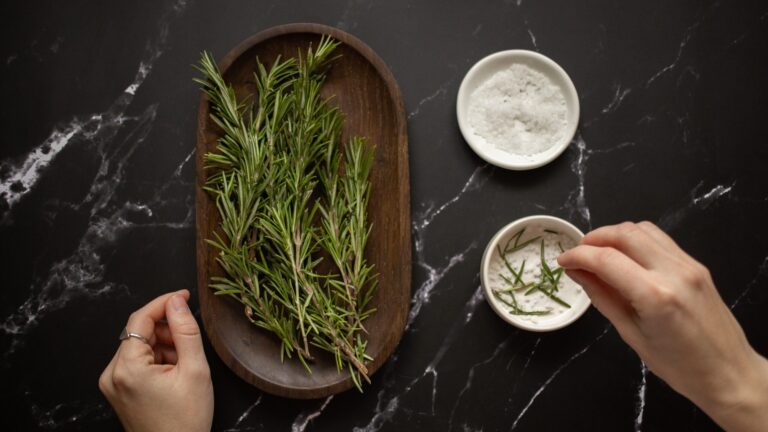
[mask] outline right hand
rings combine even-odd
[[[748,342],[741,327],[721,298],[706,268],[688,255],[665,233],[649,222],[602,227],[587,234],[578,246],[561,254],[558,261],[572,279],[582,286],[596,308],[612,322],[623,339],[635,350],[650,369],[674,389],[690,399],[727,430],[764,431],[768,429],[768,361],[755,352]]]

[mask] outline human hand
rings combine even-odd
[[[688,255],[665,233],[649,222],[641,222],[602,227],[587,234],[578,246],[559,255],[558,263],[566,269],[566,274],[582,286],[596,308],[612,322],[624,341],[632,347],[651,370],[674,389],[690,399],[727,430],[765,431],[768,420],[768,361],[755,352],[748,342],[741,327],[721,298],[706,268]]]
[[[119,348],[99,379],[99,387],[115,410],[126,430],[130,432],[195,431],[210,431],[213,413],[213,390],[209,368],[204,352],[199,328],[187,305],[190,293],[183,290],[158,297],[131,315],[126,326],[127,330],[146,337],[148,344],[132,336],[120,342]],[[165,316],[167,323],[161,321]]]

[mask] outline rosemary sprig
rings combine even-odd
[[[517,283],[511,280],[503,274],[500,274],[501,278],[511,287],[507,289],[498,290],[501,292],[508,292],[521,291],[529,288],[535,285],[532,281],[526,284],[519,282]]]
[[[499,275],[504,282],[510,286],[506,289],[493,289],[494,296],[512,309],[511,313],[525,315],[529,313],[520,307],[514,292],[525,290],[523,295],[527,296],[538,291],[564,307],[571,308],[569,304],[555,294],[559,289],[559,283],[564,270],[560,267],[553,270],[545,260],[545,242],[539,235],[521,242],[525,227],[511,236],[504,246],[497,245],[497,252],[501,258],[506,268],[510,273],[512,278],[500,273]],[[525,259],[517,270],[513,267],[507,258],[508,254],[518,251],[540,239],[540,279],[538,283],[530,282],[526,283],[522,279],[526,263]],[[543,315],[550,312],[546,311],[535,311],[534,315]],[[507,294],[512,301],[505,300],[500,294]],[[544,231],[553,234],[560,234],[555,231],[545,229]],[[562,245],[558,241],[558,245],[562,252]]]
[[[507,241],[503,250],[505,255],[518,251],[533,243],[541,238],[541,236],[536,236],[522,243],[519,242],[526,229],[525,227],[516,233]]]
[[[221,130],[216,152],[206,154],[204,158],[207,175],[205,189],[214,197],[222,225],[207,242],[219,251],[217,260],[227,276],[212,278],[211,287],[217,295],[228,295],[243,303],[246,317],[257,326],[274,333],[281,341],[281,359],[295,355],[310,372],[313,347],[332,353],[339,371],[347,368],[357,388],[368,378],[365,330],[362,322],[375,311],[368,306],[376,285],[376,276],[371,265],[364,259],[364,252],[371,230],[367,215],[370,187],[369,177],[373,161],[373,148],[356,136],[345,146],[340,145],[343,114],[320,96],[324,75],[338,42],[324,36],[317,47],[299,53],[298,60],[277,58],[269,69],[258,61],[254,75],[257,91],[254,100],[238,100],[232,87],[226,83],[211,56],[204,52],[198,68],[204,77],[196,80],[210,99],[212,120]],[[327,272],[320,269],[323,254],[329,257],[334,268]]]
[[[500,292],[496,290],[492,290],[494,297],[504,304],[512,309],[508,313],[515,315],[529,315],[533,316],[548,315],[551,311],[550,309],[540,310],[533,310],[527,311],[520,308],[515,300],[514,296],[510,297],[513,299],[511,302],[502,297]]]

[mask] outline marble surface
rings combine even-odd
[[[233,375],[207,346],[216,393],[215,431],[338,431],[717,430],[704,414],[649,372],[594,309],[569,328],[545,335],[515,330],[494,315],[479,293],[477,272],[484,244],[503,224],[525,215],[544,213],[566,218],[584,230],[627,219],[656,221],[711,270],[722,294],[759,352],[768,353],[768,332],[764,319],[768,298],[768,193],[765,124],[768,113],[768,5],[760,1],[535,2],[528,0],[486,1],[240,1],[166,0],[154,2],[77,0],[65,2],[3,2],[0,11],[5,20],[0,46],[0,124],[4,132],[0,149],[0,352],[0,430],[120,430],[119,422],[97,389],[97,378],[117,347],[117,336],[130,312],[163,291],[195,287],[193,184],[195,110],[199,95],[191,66],[205,48],[219,57],[244,38],[270,26],[292,22],[319,22],[339,27],[363,39],[388,63],[401,87],[408,110],[414,245],[413,300],[406,333],[398,349],[361,395],[354,391],[317,401],[293,401],[262,394]],[[553,163],[531,172],[509,172],[484,164],[465,144],[456,126],[454,100],[460,81],[472,64],[491,52],[516,48],[537,50],[557,61],[571,74],[583,107],[579,130],[568,150]]]

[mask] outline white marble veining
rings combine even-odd
[[[70,401],[57,404],[50,408],[45,408],[39,405],[35,400],[31,392],[28,389],[24,391],[23,396],[30,409],[31,413],[34,417],[38,427],[42,430],[55,430],[65,426],[72,426],[80,424],[84,422],[93,422],[107,419],[113,417],[113,411],[105,402],[94,402]]]
[[[482,290],[482,286],[478,286],[472,296],[467,303],[465,309],[465,316],[464,323],[467,324],[470,322],[477,308],[477,305],[483,302],[484,298],[484,294]]]
[[[0,198],[5,200],[9,208],[4,216],[7,219],[11,209],[28,193],[37,182],[41,173],[55,157],[76,135],[80,134],[84,127],[90,122],[99,122],[102,117],[94,115],[86,121],[74,120],[64,127],[55,130],[38,146],[29,153],[24,160],[16,164],[9,161],[3,161],[0,165],[0,170],[9,173],[0,180]]]
[[[677,67],[680,62],[684,49],[690,41],[696,30],[699,26],[701,22],[696,22],[687,28],[683,35],[682,41],[679,43],[676,55],[672,62],[663,67],[646,81],[645,87],[649,86],[655,81],[663,75]]]
[[[531,350],[526,357],[526,360],[517,377],[510,393],[513,396],[520,382],[520,378],[525,375],[525,371],[526,372],[531,361],[535,355],[537,349],[542,339],[540,336],[535,342]],[[507,364],[506,370],[509,370],[512,360]],[[511,395],[508,402],[511,402]]]
[[[333,398],[335,396],[331,395],[325,399],[318,409],[311,411],[302,413],[296,418],[291,427],[291,432],[304,432],[309,423],[313,420],[321,415]]]
[[[390,420],[396,411],[399,405],[399,396],[388,398],[386,396],[386,389],[381,389],[378,394],[378,401],[373,414],[368,424],[362,427],[354,427],[352,432],[377,432],[383,425],[383,424]]]
[[[764,283],[764,278],[768,273],[768,255],[763,260],[754,277],[750,282],[731,303],[729,307],[732,311],[737,307],[744,298],[747,295],[760,283]]]
[[[90,222],[76,250],[68,257],[54,264],[49,271],[48,277],[30,287],[30,296],[17,310],[0,324],[0,330],[13,335],[22,334],[37,323],[41,315],[63,308],[72,298],[82,294],[96,296],[112,291],[115,287],[108,283],[96,287],[92,286],[101,282],[104,270],[100,253],[103,246],[114,241],[129,224],[125,217],[130,210],[142,210],[131,203],[127,203],[121,209],[105,216],[103,213],[121,178],[127,158],[146,136],[156,114],[156,107],[151,106],[137,122],[138,140],[132,141],[127,139],[113,147],[107,146],[108,142],[101,141],[99,147],[102,160],[98,173],[84,202],[79,205],[90,204]],[[104,152],[105,148],[116,150],[108,154]],[[112,160],[111,156],[121,156],[116,160]]]
[[[577,177],[577,187],[569,195],[565,206],[569,211],[569,219],[574,222],[578,221],[586,225],[590,231],[592,226],[590,211],[586,201],[585,177],[587,169],[587,161],[589,157],[589,153],[584,140],[581,134],[578,132],[572,144],[576,144],[576,155],[571,163],[571,169]]]
[[[224,432],[244,432],[254,430],[256,429],[254,427],[242,425],[248,419],[255,408],[261,404],[263,394],[260,394],[254,403],[248,406],[244,412],[240,415],[233,426],[224,430]]]
[[[115,200],[114,194],[124,178],[125,168],[131,154],[147,137],[156,113],[156,106],[150,106],[141,117],[135,121],[136,125],[123,143],[107,147],[111,150],[101,153],[102,160],[98,174],[93,180],[90,191],[83,202],[74,205],[77,209],[88,211],[90,215],[88,225],[75,250],[67,257],[53,264],[47,275],[34,283],[30,288],[30,295],[14,312],[0,323],[0,330],[10,335],[19,336],[36,326],[42,317],[65,306],[74,299],[81,297],[95,298],[115,291],[127,292],[127,287],[117,285],[104,279],[106,267],[103,258],[104,253],[111,251],[117,241],[130,229],[145,227],[163,227],[171,229],[183,229],[191,227],[193,218],[191,202],[184,219],[165,221],[153,218],[153,207],[165,205],[167,198],[161,194],[173,183],[180,182],[181,167],[191,159],[188,155],[177,167],[166,184],[160,187],[154,198],[145,203]],[[15,337],[10,351],[5,355],[12,353],[21,340]],[[136,222],[137,216],[143,216],[148,221]]]
[[[171,18],[175,17],[183,8],[187,0],[179,0],[173,5],[172,9],[161,18],[159,35],[148,43],[133,80],[105,111],[84,116],[78,116],[56,127],[47,138],[24,156],[15,161],[7,160],[0,163],[0,172],[8,173],[0,179],[0,199],[5,199],[9,208],[2,217],[7,222],[14,206],[27,194],[31,191],[45,173],[47,168],[68,145],[79,142],[89,144],[111,140],[122,127],[126,119],[125,114],[136,92],[148,76],[157,60],[164,53]]]
[[[717,185],[705,192],[699,192],[704,182],[700,182],[691,190],[687,201],[681,206],[667,212],[659,219],[658,224],[663,230],[668,231],[674,230],[690,213],[693,210],[704,210],[717,200],[731,193],[735,185],[735,181],[729,185]],[[642,430],[646,401],[647,376],[648,372],[647,366],[641,361],[641,380],[638,386],[637,395],[636,416],[634,426],[637,432]],[[752,288],[768,269],[768,257],[766,257],[758,271],[757,275],[730,305],[732,310],[739,302]]]
[[[564,378],[579,369],[598,352],[585,355],[609,330],[592,329],[595,340],[588,338],[570,351],[558,351],[555,362],[542,371],[541,357],[553,353],[540,336],[494,341],[474,353],[460,352],[470,332],[487,324],[483,312],[484,295],[476,280],[459,287],[455,276],[473,264],[480,243],[464,242],[438,252],[435,238],[476,201],[494,168],[486,165],[477,168],[454,196],[421,206],[412,223],[416,277],[406,336],[414,339],[390,359],[365,398],[377,398],[375,408],[347,414],[340,398],[305,402],[296,418],[278,409],[279,419],[293,431],[334,428],[333,418],[348,415],[360,425],[355,431],[375,431],[397,427],[442,428],[469,431],[494,430],[493,424],[468,408],[490,373],[500,372],[516,376],[514,383],[499,390],[508,402],[500,416],[511,431],[532,426],[533,417],[552,393],[563,389]],[[192,184],[185,180],[194,150],[162,168],[167,176],[133,191],[137,181],[137,161],[160,128],[159,103],[136,108],[144,80],[153,79],[153,68],[165,48],[166,27],[150,43],[132,79],[109,107],[94,107],[56,124],[38,145],[17,158],[0,162],[0,219],[13,225],[13,216],[27,213],[28,204],[36,203],[49,168],[66,159],[68,150],[87,148],[99,168],[83,198],[69,204],[53,198],[41,210],[54,226],[62,209],[80,216],[82,226],[67,250],[57,252],[52,265],[35,274],[28,298],[20,305],[6,305],[11,314],[0,318],[0,336],[10,336],[14,349],[50,312],[107,295],[118,298],[129,290],[110,279],[109,259],[135,229],[191,229],[194,218]],[[687,143],[686,152],[694,147],[698,134],[696,112],[686,112],[692,91],[703,91],[708,71],[696,53],[710,37],[705,26],[713,6],[696,6],[694,19],[673,30],[673,38],[647,70],[633,82],[619,72],[599,80],[601,100],[594,107],[568,152],[568,168],[573,173],[560,210],[584,229],[605,220],[605,214],[596,215],[599,185],[588,182],[604,161],[600,154],[648,142],[639,131],[649,126],[671,129],[675,144]],[[750,176],[741,174],[738,178],[705,177],[693,190],[671,200],[659,223],[666,230],[681,228],[688,217],[702,217],[722,202],[764,204],[768,197],[746,197]],[[39,399],[20,389],[40,430],[73,428],[114,415],[106,403]],[[630,385],[627,396],[633,398],[633,412],[619,421],[639,432],[660,414],[645,399],[657,390],[644,363],[639,370],[624,377]],[[557,38],[534,13],[538,9],[520,0],[502,0],[516,18],[515,38],[536,50]],[[414,95],[408,120],[424,120],[450,103],[451,90],[459,75]],[[751,301],[758,301],[768,273],[768,255],[756,260],[752,254],[749,263],[761,263],[755,274],[742,275],[750,283],[729,295],[731,309],[747,314]],[[349,31],[361,31],[368,23],[363,20],[374,4],[369,0],[345,0],[323,19]],[[239,401],[243,410],[230,413],[228,432],[264,430],[260,415],[274,408],[274,400],[262,406],[262,394],[254,400]],[[725,34],[720,49],[753,49],[754,41],[745,37],[764,29],[766,14],[754,13],[736,32]],[[37,43],[37,54],[8,52],[3,60],[12,71],[34,55],[66,55],[73,40],[55,37]],[[474,43],[493,41],[498,30],[492,18],[460,28]],[[673,93],[679,98],[628,118],[622,116],[642,107],[650,90]],[[605,25],[597,24],[604,32],[585,53],[594,48],[602,61],[614,60],[615,49]],[[627,122],[627,133],[617,140],[630,140],[605,149],[598,126],[616,132],[613,122]],[[453,316],[446,326],[432,326],[434,313],[440,312],[448,298],[465,303],[445,312]],[[619,158],[621,171],[648,170],[638,158]],[[534,381],[518,379],[533,372],[546,374]],[[413,346],[437,338],[428,351]],[[178,1],[169,16],[182,10],[187,2]],[[553,207],[534,202],[529,204],[544,211]],[[521,340],[525,343],[510,357],[510,350]],[[418,426],[408,422],[415,415],[422,416]],[[171,105],[160,99],[164,113]],[[443,192],[440,186],[426,194]],[[24,352],[13,360],[20,364]],[[646,395],[649,380],[653,391]],[[471,54],[461,54],[470,62]]]
[[[668,231],[675,229],[692,211],[704,210],[716,201],[731,195],[736,183],[735,181],[728,185],[717,185],[705,192],[699,192],[705,182],[701,181],[689,192],[687,200],[684,203],[669,210],[659,218],[658,224],[663,230]]]
[[[126,166],[131,157],[140,145],[144,143],[151,131],[157,116],[158,105],[154,104],[149,106],[139,117],[129,119],[135,121],[135,126],[130,130],[126,138],[121,143],[113,140],[99,140],[96,149],[100,159],[99,169],[88,192],[83,201],[73,207],[80,209],[90,206],[90,216],[93,217],[105,210],[110,206],[117,191],[117,187],[123,182],[126,174]]]
[[[617,110],[625,98],[632,90],[631,88],[622,88],[621,84],[617,83],[613,85],[614,89],[614,95],[611,101],[601,111],[602,114],[608,114],[613,112]]]
[[[535,51],[539,51],[539,46],[538,48],[536,37],[531,28],[529,23],[527,19],[524,20],[525,28],[531,41],[531,43]]]
[[[687,46],[690,42],[692,38],[696,33],[701,25],[710,14],[721,5],[722,1],[716,1],[707,5],[697,18],[695,22],[688,26],[683,33],[681,41],[678,45],[678,48],[675,56],[673,60],[653,74],[645,83],[646,88],[656,81],[662,76],[675,69],[680,65],[683,54]]]
[[[420,233],[428,227],[434,219],[462,198],[467,193],[479,190],[487,181],[492,172],[493,167],[487,163],[477,167],[463,185],[460,191],[454,196],[436,208],[433,202],[428,203],[425,210],[418,214],[415,221],[413,223],[413,227],[416,232]]]
[[[727,47],[730,48],[741,43],[743,41],[764,23],[768,17],[768,12],[764,12],[758,19],[758,23],[748,26],[746,31],[744,31],[735,38],[732,41]]]
[[[569,359],[555,370],[534,393],[513,422],[509,432],[514,430],[527,411],[539,396],[560,373],[574,361],[583,355],[610,330],[611,326],[607,326],[599,335],[582,349],[569,358]]]
[[[385,385],[379,392],[377,396],[377,403],[369,421],[364,427],[355,427],[353,432],[376,432],[386,423],[390,421],[400,406],[400,399],[411,391],[415,385],[428,375],[432,377],[431,405],[433,411],[437,393],[438,366],[456,339],[460,330],[466,326],[466,321],[456,320],[447,333],[435,355],[427,365],[423,373],[406,384],[398,391],[390,391],[397,383],[392,379],[384,379]],[[471,316],[481,302],[476,301],[476,291],[465,303],[462,313],[463,316]],[[393,370],[398,358],[394,355],[389,361],[389,373]]]
[[[412,297],[412,302],[406,326],[407,330],[419,314],[423,306],[429,303],[434,290],[437,285],[451,269],[465,260],[466,254],[477,247],[476,243],[471,243],[463,250],[448,257],[447,261],[440,266],[429,263],[425,255],[425,232],[435,218],[457,202],[467,193],[480,189],[488,178],[486,171],[490,167],[486,164],[475,169],[458,193],[447,201],[437,207],[431,202],[422,213],[418,214],[412,224],[412,230],[416,255],[415,264],[426,272],[426,278],[415,291]]]
[[[646,394],[648,369],[645,363],[641,362],[641,380],[638,386],[637,395],[636,416],[634,426],[636,432],[642,432],[643,419],[646,403]],[[745,296],[761,281],[768,272],[768,256],[766,256],[759,267],[756,275],[729,306],[730,310],[734,310]]]
[[[490,166],[484,165],[476,169],[465,183],[459,193],[438,207],[431,203],[425,211],[418,215],[413,223],[413,228],[417,265],[427,271],[427,278],[415,292],[407,327],[409,328],[425,304],[428,304],[434,288],[451,268],[463,259],[464,255],[473,247],[472,245],[463,251],[450,257],[444,266],[437,268],[426,262],[424,254],[424,233],[434,219],[458,201],[467,193],[481,188],[487,179],[485,172]],[[402,397],[411,391],[414,386],[427,376],[431,377],[432,383],[430,407],[434,413],[439,374],[437,367],[452,343],[459,328],[459,324],[455,324],[448,333],[435,356],[422,373],[407,384],[399,391],[392,392],[391,386],[385,386],[378,394],[378,401],[372,417],[366,426],[354,428],[358,432],[372,432],[377,431],[394,416],[398,409]],[[576,143],[579,155],[572,165],[572,170],[576,173],[579,180],[579,187],[570,200],[573,209],[580,214],[591,228],[591,222],[584,192],[584,175],[586,171],[586,160],[589,154],[583,139],[579,136]],[[603,333],[554,372],[533,397],[518,417],[518,421],[540,393],[568,364],[583,354],[608,331],[607,327]],[[482,303],[483,294],[479,286],[465,304],[462,326],[470,321],[478,304]],[[626,142],[601,152],[611,151],[619,148],[623,148],[635,144]],[[523,373],[541,340],[538,339],[523,369]],[[397,362],[393,358],[390,363]]]
[[[435,288],[442,279],[457,265],[464,262],[466,255],[478,246],[474,241],[462,251],[453,255],[448,258],[447,262],[440,267],[435,267],[424,260],[423,250],[417,249],[417,257],[416,264],[424,269],[427,273],[427,278],[417,289],[412,298],[411,308],[406,325],[406,329],[409,329],[421,311],[422,307],[430,302],[432,296]]]
[[[692,200],[692,204],[702,209],[706,209],[709,205],[719,198],[725,195],[729,194],[735,185],[735,181],[732,184],[727,186],[723,185],[718,185],[713,188],[709,191],[699,196],[695,196]]]
[[[473,38],[477,38],[481,31],[483,27],[483,24],[481,23],[476,26],[472,33]]]
[[[184,219],[167,221],[153,218],[153,207],[163,205],[168,198],[163,195],[169,184],[180,182],[181,168],[190,160],[191,154],[185,158],[151,200],[147,202],[116,199],[115,194],[125,178],[127,165],[133,152],[147,139],[157,116],[158,104],[149,105],[139,116],[126,116],[125,112],[132,101],[135,91],[145,80],[157,58],[162,54],[169,27],[169,20],[181,10],[186,2],[174,2],[173,9],[161,19],[160,34],[147,45],[144,58],[133,81],[106,112],[92,115],[87,121],[74,120],[71,132],[62,135],[60,130],[52,134],[58,137],[56,153],[60,151],[76,137],[92,148],[99,161],[99,167],[86,196],[81,203],[66,204],[74,210],[88,212],[88,224],[77,246],[70,255],[54,263],[46,275],[37,278],[30,287],[28,298],[0,322],[0,331],[12,336],[12,344],[5,356],[12,354],[21,342],[21,336],[34,327],[49,313],[63,308],[74,299],[82,297],[95,298],[111,292],[127,292],[128,288],[105,280],[105,264],[102,257],[127,230],[137,227],[165,227],[173,229],[190,227],[193,219],[190,194],[188,212]],[[34,149],[13,173],[27,179],[30,190],[53,158],[43,151],[44,143]],[[116,140],[117,135],[127,124],[129,127],[121,140]]]
[[[444,100],[448,93],[449,88],[456,79],[456,77],[454,76],[442,83],[434,92],[423,98],[417,103],[415,108],[407,114],[407,119],[410,120],[416,117],[424,106],[434,101]],[[476,31],[480,32],[478,31],[482,26],[481,24]]]
[[[641,362],[641,380],[637,392],[637,402],[635,411],[636,415],[634,426],[636,432],[641,432],[642,430],[643,418],[645,409],[646,399],[647,375],[648,371],[647,367],[644,362]]]
[[[490,357],[477,363],[470,367],[465,384],[456,397],[454,404],[449,417],[448,426],[449,431],[453,429],[453,422],[456,410],[460,404],[463,396],[472,386],[476,369],[491,363],[506,349],[510,341],[509,338],[498,345]]]
[[[570,192],[566,201],[563,207],[569,212],[569,219],[573,222],[582,223],[588,230],[592,230],[592,220],[590,210],[587,201],[586,181],[587,163],[592,155],[609,153],[614,151],[636,146],[635,142],[625,141],[604,149],[589,149],[581,133],[577,132],[571,146],[575,145],[576,150],[570,165],[572,172],[576,175],[577,181],[577,185],[575,189]]]

